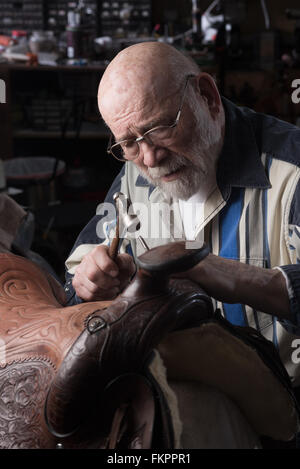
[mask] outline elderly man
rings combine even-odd
[[[143,43],[129,47],[118,54],[105,71],[99,87],[99,109],[112,134],[109,153],[126,163],[114,182],[106,200],[111,202],[114,191],[122,191],[133,202],[139,202],[149,207],[155,204],[172,207],[173,213],[169,237],[148,236],[147,243],[152,247],[175,240],[179,229],[187,240],[204,238],[211,252],[207,258],[185,275],[198,283],[217,303],[225,317],[234,324],[254,327],[278,346],[283,361],[296,386],[300,383],[295,336],[298,332],[300,304],[300,226],[299,215],[300,191],[298,182],[300,174],[300,131],[295,127],[269,116],[258,114],[246,108],[240,108],[220,96],[212,76],[200,71],[192,61],[173,48],[162,43]],[[135,238],[124,238],[120,248],[120,253],[114,262],[108,255],[109,238],[97,236],[97,228],[102,215],[97,214],[80,235],[66,264],[68,269],[66,289],[70,303],[113,298],[127,285],[135,270],[134,259],[143,251]],[[151,225],[165,222],[163,209],[158,217],[149,221]],[[114,228],[115,220],[110,220],[105,225],[107,234]],[[197,207],[197,211],[191,212],[189,207]],[[147,221],[140,216],[142,225]]]

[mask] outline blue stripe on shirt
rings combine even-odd
[[[269,247],[268,230],[267,224],[268,214],[268,191],[266,188],[263,192],[262,199],[263,222],[263,237],[264,241],[263,250],[263,257],[266,264],[265,266],[266,268],[270,268],[270,251]],[[272,162],[272,159],[269,157],[267,157],[266,162],[266,166],[267,174],[269,175]]]
[[[264,247],[263,256],[266,263],[265,267],[270,268],[271,263],[270,258],[270,252],[268,236],[267,222],[268,216],[268,191],[264,190],[262,201],[263,207],[262,205],[263,213],[263,225],[264,237],[263,235],[264,243]],[[272,318],[273,334],[272,338],[274,345],[278,348],[277,324],[277,319],[274,315]],[[267,156],[266,161],[266,166],[267,174],[269,175],[273,159]]]
[[[233,188],[231,194],[230,199],[222,211],[219,218],[220,226],[220,249],[219,254],[221,257],[239,260],[240,255],[239,250],[239,224],[243,207],[245,189]],[[227,320],[235,325],[246,326],[247,324],[243,307],[241,304],[231,304],[223,303],[224,312]]]

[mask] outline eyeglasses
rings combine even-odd
[[[172,125],[165,126],[163,125],[155,127],[145,132],[142,136],[135,138],[122,140],[111,145],[113,136],[110,136],[109,145],[108,143],[107,153],[111,154],[120,161],[132,161],[139,157],[140,149],[140,143],[145,140],[152,145],[162,145],[167,146],[172,143],[173,131],[178,124],[180,118],[187,86],[189,79],[196,75],[187,75],[179,109],[177,113],[175,121]]]

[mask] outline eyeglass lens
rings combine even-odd
[[[126,140],[120,144],[112,146],[111,150],[114,156],[119,159],[124,160],[131,160],[137,158],[139,154],[140,148],[139,143],[134,140]],[[168,143],[173,134],[174,126],[160,126],[145,133],[142,140],[146,140],[148,144],[149,143],[155,145],[162,145]]]

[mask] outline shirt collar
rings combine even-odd
[[[136,184],[135,185],[139,187],[149,187],[150,185],[150,184],[146,178],[145,178],[140,174],[139,174],[136,180]]]
[[[137,178],[135,183],[136,187],[147,187],[149,188],[148,193],[148,198],[150,197],[152,193],[156,188],[157,187],[150,183],[149,182],[149,181],[140,174],[139,174]]]
[[[261,154],[258,147],[254,130],[246,109],[240,108],[225,98],[222,98],[225,112],[225,134],[223,148],[218,162],[217,173],[217,178],[218,184],[223,194],[229,193],[230,187],[242,187],[267,188],[271,186],[263,165],[261,159]]]

